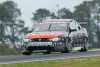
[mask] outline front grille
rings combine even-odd
[[[40,41],[41,42],[45,42],[49,40],[45,38],[39,38],[37,39],[32,39],[32,41],[36,41],[36,42]]]

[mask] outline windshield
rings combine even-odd
[[[43,24],[41,25],[37,25],[34,29],[33,31],[66,31],[67,29],[67,24]]]

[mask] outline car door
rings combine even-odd
[[[81,26],[76,22],[77,35],[76,36],[76,43],[78,44],[82,44],[83,42],[83,31]]]
[[[78,32],[79,40],[79,44],[81,44],[85,43],[88,39],[88,37],[87,30],[79,25],[78,28]],[[85,42],[85,40],[86,40],[86,41]]]
[[[73,22],[70,22],[69,27],[69,34],[70,32],[69,37],[70,39],[72,44],[74,45],[72,46],[77,46],[74,44],[77,44],[76,40],[77,42],[76,38],[77,40],[77,31],[78,31],[76,22],[75,21],[71,21]]]
[[[75,39],[76,37],[75,42],[77,44],[83,44],[84,40],[84,39],[86,36],[86,31],[84,30],[83,29],[76,21],[76,25],[75,23],[76,27],[76,32]]]

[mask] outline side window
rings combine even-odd
[[[79,30],[78,27],[79,26],[77,22],[76,23],[76,29]]]
[[[79,30],[81,29],[81,27],[76,21],[76,29]]]
[[[74,26],[76,30],[81,30],[81,26],[75,21],[74,22],[75,26]]]
[[[79,25],[78,24],[78,29],[81,30],[83,28]]]
[[[70,22],[70,29],[76,29],[76,23],[74,22]]]

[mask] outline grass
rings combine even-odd
[[[41,61],[37,62],[23,63],[9,64],[5,65],[0,65],[0,67],[100,67],[100,56],[98,57],[90,57],[84,58],[70,59],[62,60],[48,61]]]
[[[0,57],[4,57],[13,56],[22,56],[20,55],[0,55]]]

